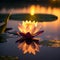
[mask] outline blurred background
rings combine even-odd
[[[40,37],[43,41],[48,40],[46,41],[51,40],[53,40],[57,42],[58,41],[60,41],[60,0],[0,0],[0,25],[2,20],[1,19],[1,14],[5,14],[10,13],[11,10],[13,10],[12,14],[27,14],[25,13],[31,14],[31,10],[35,11],[32,13],[37,14],[51,14],[56,16],[59,18],[57,20],[49,22],[48,21],[46,22],[39,22],[41,27],[41,30],[44,30],[44,32]],[[20,51],[17,47],[17,44],[15,43],[17,39],[16,36],[17,35],[9,34],[7,35],[11,37],[13,36],[13,38],[7,38],[7,42],[1,43],[0,44],[0,56],[16,56],[20,59],[18,60],[29,60],[27,59],[32,60],[60,60],[60,42],[55,44],[52,48],[52,46],[48,47],[50,46],[46,46],[40,47],[40,51],[35,55],[29,54],[24,55],[21,50]],[[18,31],[18,28],[17,28],[19,21],[21,24],[22,21],[17,20],[19,19],[13,20],[14,19],[9,19],[9,20],[6,27],[9,28],[7,27],[12,28],[14,29],[10,31],[14,32],[12,31]],[[22,17],[23,19],[23,16]]]

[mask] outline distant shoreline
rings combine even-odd
[[[60,8],[60,2],[58,3],[59,2],[55,3],[44,2],[46,3],[42,2],[0,2],[0,9],[5,8],[9,9],[14,8],[18,8],[29,7],[31,5],[38,5],[46,7],[59,8]]]

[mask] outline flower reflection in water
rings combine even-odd
[[[35,55],[37,51],[38,53],[39,49],[39,40],[41,40],[35,37],[36,36],[37,36],[44,32],[45,31],[39,31],[41,27],[38,23],[39,22],[31,21],[23,21],[21,25],[19,22],[18,28],[20,32],[17,32],[20,37],[16,42],[18,43],[18,47],[20,50],[21,48],[24,54],[27,53],[31,53]]]

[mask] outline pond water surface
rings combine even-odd
[[[60,48],[54,48],[45,46],[41,47],[39,52],[35,55],[30,54],[26,54],[24,55],[21,50],[20,51],[17,47],[17,44],[15,43],[17,39],[17,36],[12,35],[10,35],[14,37],[13,38],[9,38],[8,37],[7,42],[3,43],[0,43],[0,56],[18,56],[19,58],[19,60],[60,60]],[[37,5],[38,6],[34,5],[35,13],[40,13],[53,14],[59,17],[58,18],[56,21],[48,22],[39,22],[41,27],[41,30],[44,30],[44,33],[40,36],[42,40],[60,40],[60,9],[58,8],[44,7]],[[12,27],[13,29],[13,31],[18,31],[18,28],[17,27],[19,22],[21,23],[21,21],[16,21],[12,20],[10,22],[10,19],[7,25],[7,27]],[[21,9],[20,8],[16,9],[13,9],[13,14],[16,13],[30,13],[30,6],[27,8],[25,8],[25,7]],[[7,10],[3,9],[0,11],[0,13],[8,13],[9,11],[10,10],[5,11]]]

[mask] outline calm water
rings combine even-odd
[[[14,42],[17,40],[16,36],[12,36],[14,37],[12,38],[7,39],[8,42],[2,43],[4,44],[0,43],[0,56],[19,56],[19,60],[29,60],[27,59],[32,60],[60,60],[60,48],[44,47],[46,46],[40,48],[40,52],[35,55],[36,56],[29,54],[23,55],[23,53],[17,48],[17,44]],[[45,39],[50,40],[60,40],[60,12],[59,14],[60,10],[59,8],[53,8],[49,7],[45,8],[47,7],[42,7],[38,5],[36,7],[34,4],[34,8],[33,6],[35,13],[40,13],[53,14],[57,16],[58,16],[58,20],[51,22],[39,22],[41,26],[41,30],[42,30],[46,31],[41,35],[42,40],[47,40]],[[13,29],[13,31],[18,31],[17,25],[18,27],[18,22],[22,23],[19,21],[14,21],[12,20],[8,22],[7,27],[12,27]],[[16,13],[30,13],[30,10],[31,6],[27,7],[29,8],[15,9],[13,9],[13,14]],[[1,13],[7,13],[11,10],[7,10],[3,8],[0,12]]]

